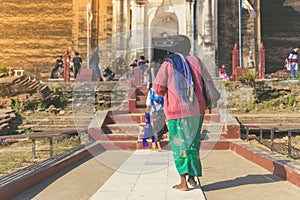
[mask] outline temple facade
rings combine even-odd
[[[86,44],[86,39],[78,34],[85,33],[84,29],[80,31],[80,27],[86,28],[85,22],[90,24],[90,33],[89,37],[92,48],[99,46],[100,56],[102,65],[108,65],[116,60],[124,60],[124,65],[143,54],[149,60],[155,59],[157,60],[161,59],[168,54],[168,47],[172,46],[172,40],[176,35],[183,34],[188,36],[191,40],[192,47],[191,54],[201,57],[208,66],[211,73],[215,75],[216,69],[216,53],[218,44],[217,29],[217,8],[218,0],[115,0],[94,0],[90,1],[93,18],[90,22],[85,18],[85,12],[82,12],[85,5],[80,0],[74,0],[73,5],[76,15],[74,19],[73,38],[73,49],[82,49]]]
[[[167,54],[175,36],[179,34],[187,35],[191,39],[192,45],[191,54],[196,55],[203,59],[212,74],[216,74],[216,68],[224,64],[228,70],[231,66],[233,46],[239,41],[238,29],[239,25],[238,18],[238,0],[232,0],[220,1],[216,0],[76,0],[52,1],[42,0],[37,4],[29,0],[9,0],[2,3],[4,8],[0,12],[0,26],[4,31],[0,32],[0,42],[3,48],[0,49],[0,65],[6,64],[7,68],[24,69],[27,74],[36,77],[48,77],[58,55],[63,55],[66,50],[70,52],[79,52],[84,61],[83,66],[86,66],[87,57],[91,48],[98,47],[102,66],[127,66],[133,59],[138,58],[142,53],[149,60],[160,59]],[[265,40],[267,56],[274,54],[267,53],[271,43],[266,40],[270,34],[275,34],[277,30],[268,33],[266,28],[264,39],[260,38],[260,5],[264,3],[259,0],[248,0],[254,7],[257,13],[257,18],[251,18],[245,8],[242,12],[242,34],[244,66],[247,66],[247,59],[251,54],[256,66],[258,62],[258,50],[261,40]],[[272,52],[281,52],[286,51],[287,47],[284,49],[272,48]],[[91,19],[88,19],[87,4],[90,4],[90,13]],[[282,6],[278,4],[274,9],[282,9]],[[269,19],[268,24],[273,24],[271,15]],[[273,59],[278,57],[268,56]],[[264,12],[265,16],[270,12]],[[264,9],[268,8],[266,3]]]
[[[128,42],[127,44],[118,43],[122,46],[116,48],[121,50],[123,45],[127,46],[130,53],[131,59],[143,53],[148,59],[163,59],[164,55],[168,54],[168,46],[172,46],[172,38],[180,34],[186,35],[191,39],[192,49],[192,54],[197,55],[204,59],[208,66],[215,67],[215,53],[217,45],[217,36],[216,32],[217,24],[215,9],[217,0],[210,0],[206,1],[202,0],[198,1],[192,0],[135,0],[128,1],[113,0],[114,9],[114,13],[124,13],[119,15],[113,15],[117,17],[113,21],[114,28],[113,33],[116,34],[129,31],[130,35],[126,38]],[[214,71],[212,68],[211,70],[212,74]],[[131,51],[136,48],[136,51]]]

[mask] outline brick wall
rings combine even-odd
[[[229,71],[231,70],[232,50],[235,43],[238,43],[238,30],[239,26],[238,21],[238,1],[234,0],[225,0],[223,1],[219,1],[218,6],[218,47],[219,65],[222,66],[223,64],[226,66],[226,70]]]
[[[294,48],[300,45],[300,20],[299,22],[300,14],[300,0],[261,0],[262,34],[262,40],[264,43],[266,51],[266,72],[269,73],[277,71],[278,69],[282,69],[285,56]]]
[[[72,0],[1,0],[0,21],[0,56],[0,65],[4,64],[15,69],[25,69],[25,72],[33,74],[38,74],[43,71],[49,72],[53,66],[58,55],[62,55],[67,48],[71,48],[72,42]]]

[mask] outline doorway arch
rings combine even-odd
[[[177,16],[174,12],[157,12],[154,18],[151,23],[151,43],[152,49],[151,56],[152,60],[157,60],[163,59],[164,56],[169,54],[171,53],[172,39],[173,37],[178,35],[179,31],[179,24]]]

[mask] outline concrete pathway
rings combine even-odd
[[[104,200],[108,199],[113,200],[163,200],[167,199],[178,200],[183,200],[187,199],[200,200],[204,199],[202,191],[204,191],[208,200],[255,200],[259,199],[268,200],[291,200],[300,199],[300,188],[272,174],[263,168],[258,166],[235,153],[229,150],[220,151],[222,150],[212,151],[202,158],[203,170],[203,177],[201,177],[202,190],[198,187],[192,190],[186,192],[182,191],[173,190],[172,185],[177,184],[179,180],[172,158],[170,151],[157,152],[148,150],[140,150],[135,152],[117,151],[106,151],[102,152],[90,159],[78,164],[50,179],[46,180],[42,183],[33,187],[29,190],[15,198],[15,200],[25,200],[29,199],[40,200],[67,200],[71,199],[82,200]]]
[[[300,188],[282,179],[250,161],[230,150],[226,150],[224,151],[211,151],[209,155],[202,159],[204,175],[201,179],[202,188],[206,195],[208,200],[293,200],[300,199]]]
[[[188,191],[180,191],[172,189],[172,185],[179,183],[179,178],[174,164],[172,155],[170,151],[162,151],[160,152],[148,150],[135,151],[135,153],[131,156],[126,161],[105,183],[90,199],[93,200],[105,199],[122,200],[152,200],[156,199],[165,200],[181,200],[185,199],[198,200],[204,200],[205,198],[200,187],[196,187],[187,192]]]

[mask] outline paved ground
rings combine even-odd
[[[54,177],[18,196],[15,200],[37,199],[48,200],[80,199],[101,200],[111,199],[112,200],[147,200],[157,200],[170,199],[174,200],[189,199],[198,200],[205,199],[199,187],[186,192],[171,189],[171,186],[179,182],[170,152],[166,151],[161,152],[145,151],[143,150],[134,152],[116,152],[106,151],[93,158],[78,164]],[[291,200],[300,199],[300,188],[293,185],[271,174],[267,171],[231,151],[213,151],[202,159],[204,175],[201,179],[202,189],[209,200],[255,200],[259,199],[268,200]]]

